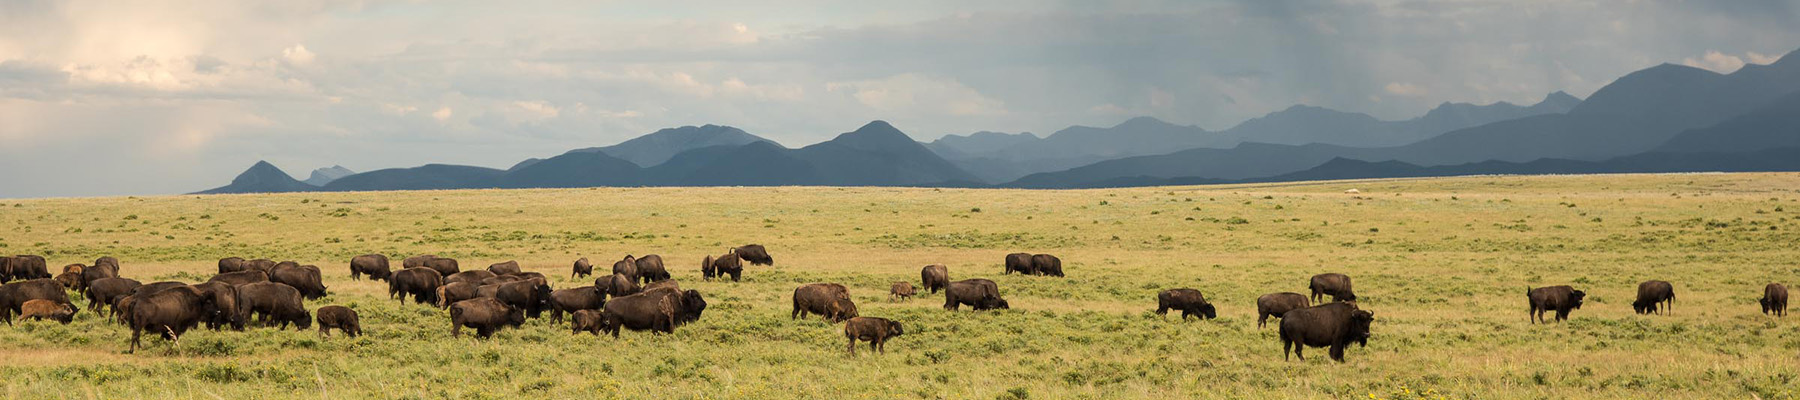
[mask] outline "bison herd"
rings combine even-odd
[[[53,277],[41,255],[0,256],[0,320],[12,325],[13,317],[69,323],[80,310],[68,300],[68,290],[88,300],[88,312],[105,315],[131,330],[130,350],[134,352],[145,332],[173,341],[194,328],[243,330],[248,326],[307,330],[316,322],[321,338],[334,329],[351,338],[364,334],[356,310],[332,304],[309,313],[305,302],[329,296],[319,267],[287,261],[233,257],[219,259],[217,273],[206,282],[193,284],[171,281],[145,283],[120,276],[119,260],[107,256],[90,265],[70,264]],[[593,285],[553,290],[544,274],[524,271],[515,260],[464,271],[455,259],[429,255],[406,257],[396,271],[384,254],[367,254],[349,260],[350,279],[385,281],[390,299],[428,305],[448,311],[452,337],[460,337],[464,328],[473,329],[477,338],[488,338],[503,328],[519,326],[548,312],[552,323],[562,323],[566,313],[571,332],[619,336],[622,330],[668,333],[700,318],[708,303],[698,291],[679,287],[658,255],[628,256],[613,263],[611,273],[595,277]],[[1269,317],[1280,318],[1277,334],[1285,354],[1302,359],[1305,347],[1326,347],[1332,360],[1343,361],[1344,349],[1353,343],[1366,347],[1374,312],[1359,308],[1349,275],[1328,273],[1310,277],[1308,294],[1289,292],[1269,293],[1256,298],[1257,328],[1265,328]],[[835,283],[808,283],[793,289],[790,319],[814,316],[842,325],[852,355],[859,340],[868,342],[872,351],[885,352],[885,342],[905,333],[901,322],[860,315],[847,286]],[[920,291],[944,294],[944,310],[955,311],[967,306],[977,311],[1011,308],[993,280],[978,278],[951,281],[947,265],[933,264],[922,268],[918,287],[904,281],[891,283],[889,301],[908,301]],[[1567,285],[1527,289],[1531,323],[1545,322],[1547,312],[1560,322],[1582,307],[1587,293]],[[745,245],[702,260],[702,279],[742,279],[743,263],[770,265],[774,262],[762,245]],[[1217,308],[1197,289],[1179,288],[1159,291],[1155,313],[1166,317],[1169,310],[1180,310],[1182,320],[1217,318]],[[1672,283],[1653,279],[1639,284],[1633,308],[1638,315],[1671,313],[1675,297]],[[1012,253],[1005,256],[1003,273],[1063,277],[1061,259],[1047,254]],[[1763,313],[1779,317],[1787,313],[1787,287],[1770,282],[1760,300]],[[595,276],[592,262],[582,257],[573,263],[571,279]]]

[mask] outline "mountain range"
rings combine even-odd
[[[1416,118],[1388,122],[1362,114],[1298,105],[1217,132],[1140,116],[1106,128],[1075,126],[1044,136],[990,132],[948,136],[922,144],[884,121],[875,121],[824,142],[793,149],[729,126],[707,125],[664,129],[611,146],[575,149],[550,158],[524,160],[507,169],[437,164],[354,173],[341,167],[319,169],[304,183],[265,162],[258,162],[227,185],[200,193],[623,186],[813,185],[1061,188],[1475,174],[1800,170],[1800,129],[1800,59],[1798,50],[1768,65],[1751,64],[1727,75],[1668,63],[1627,74],[1582,99],[1557,91],[1533,105],[1445,103]]]

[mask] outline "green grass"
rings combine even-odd
[[[27,321],[0,330],[0,398],[206,397],[463,398],[1192,398],[1794,398],[1800,383],[1800,335],[1793,321],[1762,316],[1755,301],[1767,281],[1800,284],[1800,174],[1685,174],[1424,179],[1057,191],[867,188],[679,188],[445,191],[0,200],[0,253],[45,255],[54,269],[106,255],[120,257],[125,277],[203,281],[221,256],[267,257],[320,265],[334,295],[307,305],[347,304],[360,312],[367,336],[355,339],[298,331],[192,332],[177,345],[150,338],[139,354],[124,354],[130,331],[83,311],[71,325]],[[585,255],[601,270],[623,255],[661,254],[682,285],[702,291],[711,305],[701,320],[665,337],[627,331],[622,339],[570,334],[566,326],[538,319],[486,341],[450,338],[447,315],[433,308],[388,301],[381,283],[348,280],[347,261],[367,252],[455,256],[467,270],[510,259],[551,276],[556,288],[592,284],[568,280],[569,263]],[[1273,328],[1255,329],[1254,298],[1269,291],[1305,292],[1307,276],[1324,272],[1348,273],[1376,319],[1368,348],[1352,348],[1341,365],[1313,348],[1307,361],[1283,361]],[[813,281],[849,285],[863,315],[893,318],[907,327],[885,355],[847,356],[840,325],[787,318],[792,288]],[[943,312],[941,294],[899,303],[885,301],[890,281],[916,281],[922,265],[946,263],[953,279],[993,278],[1014,308],[1006,312]],[[1534,326],[1526,321],[1525,288],[1567,283],[1589,292],[1588,303],[1566,323]],[[699,259],[745,243],[767,244],[778,265],[747,267],[745,283],[699,281]],[[1153,314],[1156,291],[1178,287],[1199,288],[1218,306],[1220,319],[1201,322],[1164,321]],[[1672,316],[1637,316],[1630,309],[1637,283],[1652,278],[1675,283],[1678,299]],[[1067,279],[1000,275],[1003,254],[1019,251],[1060,255]]]

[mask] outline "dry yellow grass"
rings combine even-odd
[[[329,397],[425,398],[456,397],[966,398],[1347,397],[1415,398],[1793,398],[1800,373],[1800,337],[1792,323],[1759,315],[1756,301],[1765,282],[1800,283],[1800,174],[1679,174],[1415,179],[1056,191],[883,188],[601,188],[0,200],[0,253],[46,255],[53,267],[113,254],[122,260],[126,277],[204,281],[220,256],[267,257],[320,265],[334,295],[307,305],[347,304],[361,311],[368,337],[318,340],[313,332],[195,332],[174,347],[158,340],[137,355],[122,354],[129,331],[85,313],[71,326],[27,322],[0,330],[0,393],[12,397],[318,397],[323,386]],[[661,254],[681,284],[702,291],[711,304],[702,320],[666,337],[629,332],[621,340],[568,335],[567,327],[536,321],[487,341],[449,338],[447,317],[435,309],[386,301],[384,284],[348,280],[347,260],[372,251],[396,257],[427,252],[460,259],[465,270],[511,259],[551,276],[557,288],[591,284],[567,279],[571,261],[586,255],[602,270],[624,255]],[[1338,271],[1354,277],[1362,307],[1376,312],[1375,338],[1338,365],[1315,348],[1307,361],[1283,361],[1272,328],[1255,329],[1254,299],[1265,292],[1305,292],[1308,275]],[[884,356],[845,357],[841,328],[816,320],[788,320],[788,296],[799,283],[835,281],[850,286],[864,315],[895,318],[908,326]],[[890,304],[885,293],[892,280],[917,281],[920,266],[946,263],[954,279],[981,277],[997,280],[1014,309],[989,313],[943,312],[941,294]],[[1566,283],[1589,292],[1588,304],[1564,324],[1530,326],[1526,317],[1525,288]],[[767,245],[778,265],[748,268],[744,283],[700,282],[699,259],[748,242]],[[1151,315],[1156,291],[1179,287],[1200,288],[1219,308],[1218,320],[1181,323]],[[1001,276],[1001,256],[1017,251],[1057,253],[1068,278]],[[1674,282],[1678,297],[1672,316],[1637,316],[1629,308],[1638,282],[1652,278]]]

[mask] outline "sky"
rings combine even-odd
[[[1394,119],[1412,118],[1443,102],[1530,104],[1559,89],[1582,98],[1625,73],[1663,63],[1686,64],[1725,73],[1800,49],[1800,1],[1517,0],[1155,1],[586,1],[176,0],[164,1],[0,0],[0,198],[173,194],[218,187],[258,160],[267,160],[303,180],[313,168],[341,165],[357,171],[445,163],[499,167],[576,148],[609,145],[666,127],[708,124],[731,125],[792,147],[816,143],[880,118],[921,140],[980,131],[1051,133],[1071,125],[1110,126],[1139,115],[1216,130],[1300,103]]]

